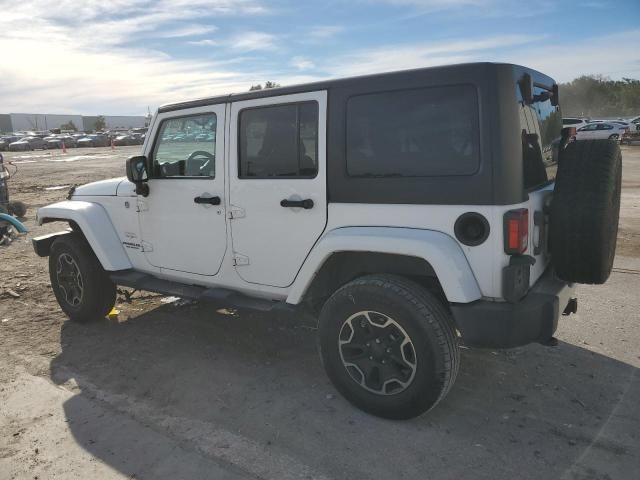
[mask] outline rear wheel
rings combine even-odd
[[[378,416],[395,419],[410,419],[431,409],[445,396],[455,381],[459,363],[459,347],[451,315],[437,297],[412,281],[392,275],[370,275],[352,281],[333,294],[322,309],[319,326],[321,355],[326,372],[338,390],[352,403],[363,410]]]
[[[71,233],[57,238],[52,244],[49,259],[49,270],[51,282],[56,298],[61,308],[71,320],[78,322],[84,322],[105,317],[114,306],[116,297],[116,286],[110,279],[85,239],[77,233]]]
[[[609,136],[609,140],[617,141],[619,139],[619,135],[617,134],[613,134]]]

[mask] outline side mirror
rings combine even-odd
[[[136,194],[147,197],[149,193],[149,188],[147,183],[148,179],[147,166],[147,158],[144,156],[134,156],[126,159],[126,168],[127,178],[136,185]]]

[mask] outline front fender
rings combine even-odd
[[[374,227],[347,227],[333,230],[325,234],[317,243],[303,265],[290,291],[286,301],[291,304],[299,304],[315,276],[325,262],[332,254],[340,252],[371,252],[392,254],[422,258],[432,266],[449,302],[456,303],[467,303],[480,299],[482,295],[476,279],[464,253],[456,241],[448,235],[438,231],[406,228]]]
[[[61,220],[73,222],[78,225],[104,269],[108,271],[114,271],[133,268],[112,223],[105,209],[97,203],[81,201],[63,201],[40,208],[37,213],[38,224]]]

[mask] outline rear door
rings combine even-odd
[[[324,230],[327,218],[326,179],[326,91],[313,92],[236,102],[231,105],[229,164],[230,210],[234,260],[239,276],[247,282],[285,288],[292,283],[307,255]]]

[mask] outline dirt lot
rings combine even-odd
[[[370,417],[347,404],[328,383],[317,357],[313,321],[234,312],[202,305],[176,306],[161,303],[159,295],[137,294],[133,303],[119,302],[119,317],[87,325],[66,323],[50,291],[46,260],[33,255],[29,237],[60,228],[56,225],[37,226],[34,221],[36,207],[65,198],[67,187],[54,191],[47,188],[123,175],[123,159],[138,152],[140,147],[71,150],[65,155],[55,151],[5,154],[19,166],[19,174],[9,182],[12,195],[30,205],[26,224],[31,232],[0,251],[0,479],[239,478],[297,479],[302,478],[397,479],[429,478],[544,479],[635,479],[640,462],[640,344],[638,298],[640,287],[640,146],[624,147],[623,205],[616,270],[605,287],[580,286],[579,313],[563,321],[558,331],[559,347],[533,345],[508,351],[464,350],[461,372],[451,393],[435,411],[412,421],[392,422]]]

